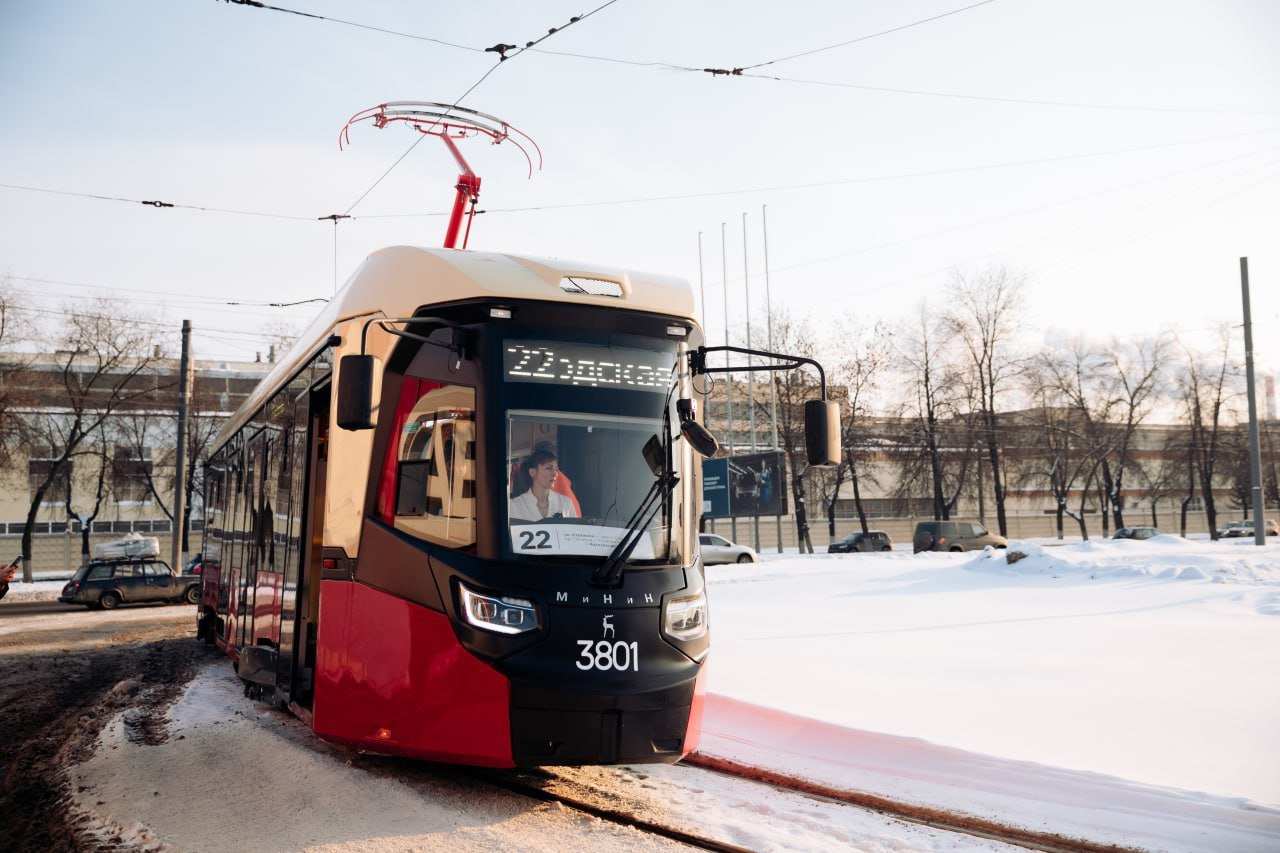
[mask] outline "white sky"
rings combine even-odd
[[[864,321],[895,320],[943,287],[949,268],[1005,263],[1031,276],[1029,329],[1130,336],[1173,326],[1206,343],[1216,321],[1239,323],[1238,256],[1250,256],[1259,363],[1280,367],[1280,5],[1270,0],[1076,0],[999,0],[953,17],[766,69],[783,76],[884,87],[1152,109],[1043,106],[799,85],[525,54],[499,69],[463,104],[502,116],[535,136],[547,166],[530,181],[517,151],[475,143],[466,150],[485,183],[481,207],[512,207],[876,178],[842,185],[689,200],[480,216],[471,248],[565,257],[683,275],[698,287],[697,234],[704,231],[710,335],[723,335],[719,231],[727,223],[731,323],[744,319],[741,213],[749,213],[752,304],[763,301],[760,206],[768,203],[773,299],[833,332],[825,318],[851,312]],[[350,113],[388,99],[453,100],[492,63],[492,54],[475,54],[269,11],[198,0],[58,3],[0,0],[0,182],[314,217],[344,210],[410,143],[408,129],[357,127],[348,151],[338,151],[335,135]],[[282,318],[307,319],[317,306],[280,311],[226,307],[220,299],[287,300],[330,295],[333,258],[330,225],[147,208],[0,189],[0,274],[158,291],[126,294],[137,309],[163,320],[194,319],[200,357],[251,357],[263,328]],[[544,43],[545,48],[701,66],[741,65],[866,34],[966,5],[965,0],[903,0],[895,2],[623,0]],[[474,45],[525,42],[594,3],[475,1],[466,4],[279,0],[282,5]],[[427,140],[354,211],[366,215],[447,209],[456,169],[436,140]],[[358,219],[339,228],[339,277],[344,279],[369,251],[396,243],[440,244],[444,219]],[[37,304],[52,311],[95,290],[16,279]],[[890,176],[1081,155],[1098,156],[909,178]]]

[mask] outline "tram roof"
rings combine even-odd
[[[393,245],[370,254],[221,429],[211,449],[216,452],[227,439],[234,435],[267,400],[323,347],[335,325],[360,316],[410,316],[420,307],[474,298],[492,298],[575,303],[677,316],[696,322],[692,289],[684,279],[594,264],[509,254]],[[621,294],[614,296],[565,291],[560,285],[567,276],[617,284]]]

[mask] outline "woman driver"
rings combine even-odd
[[[578,518],[579,514],[571,499],[553,489],[559,473],[558,458],[549,447],[537,447],[520,465],[521,477],[529,482],[528,488],[509,500],[509,519],[536,522],[546,518]]]

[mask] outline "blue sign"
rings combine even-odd
[[[729,477],[729,463],[727,458],[702,460],[703,494],[702,515],[709,518],[726,518],[730,516]]]

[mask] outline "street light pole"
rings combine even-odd
[[[764,265],[764,276],[766,292],[766,331],[769,351],[775,351],[772,330],[772,317],[767,230],[767,205],[762,205],[762,226]],[[775,382],[770,376],[771,442],[771,447],[775,452],[779,450],[778,434],[777,391]],[[775,514],[777,553],[783,553],[782,529],[782,514]],[[775,486],[780,489],[786,489],[785,483],[779,483]],[[785,463],[780,473],[785,481]]]
[[[182,542],[186,509],[186,451],[188,420],[188,406],[190,391],[190,348],[191,320],[183,320],[180,364],[175,467],[175,494],[173,504],[174,509],[170,555],[172,569],[179,574],[183,568],[185,555],[182,549]]]
[[[751,318],[748,255],[747,212],[742,213],[744,285],[746,321],[746,335],[747,349],[752,350]],[[748,376],[748,403],[750,438],[750,445],[753,455],[757,450],[757,439],[755,419],[756,403],[754,392],[754,371],[749,371]],[[753,547],[757,554],[760,550],[759,499],[752,517],[753,535]],[[748,354],[748,368],[753,365],[752,355]]]
[[[721,222],[722,250],[722,284],[724,296],[725,342],[726,347],[731,345],[730,339],[729,314],[729,299],[727,281],[726,223]],[[726,390],[726,432],[728,453],[731,458],[733,454],[733,424],[732,405],[733,377],[732,373],[727,373]],[[732,497],[729,487],[729,478],[727,474],[725,486],[729,493],[730,505],[731,537],[736,543],[737,538],[736,525],[736,518],[733,514],[732,505]],[[726,363],[729,357],[726,353]]]
[[[1240,257],[1240,267],[1243,309],[1246,373],[1249,425],[1250,475],[1255,545],[1264,546],[1266,533],[1264,522],[1259,429],[1257,410],[1251,319],[1251,311],[1247,257]]]

